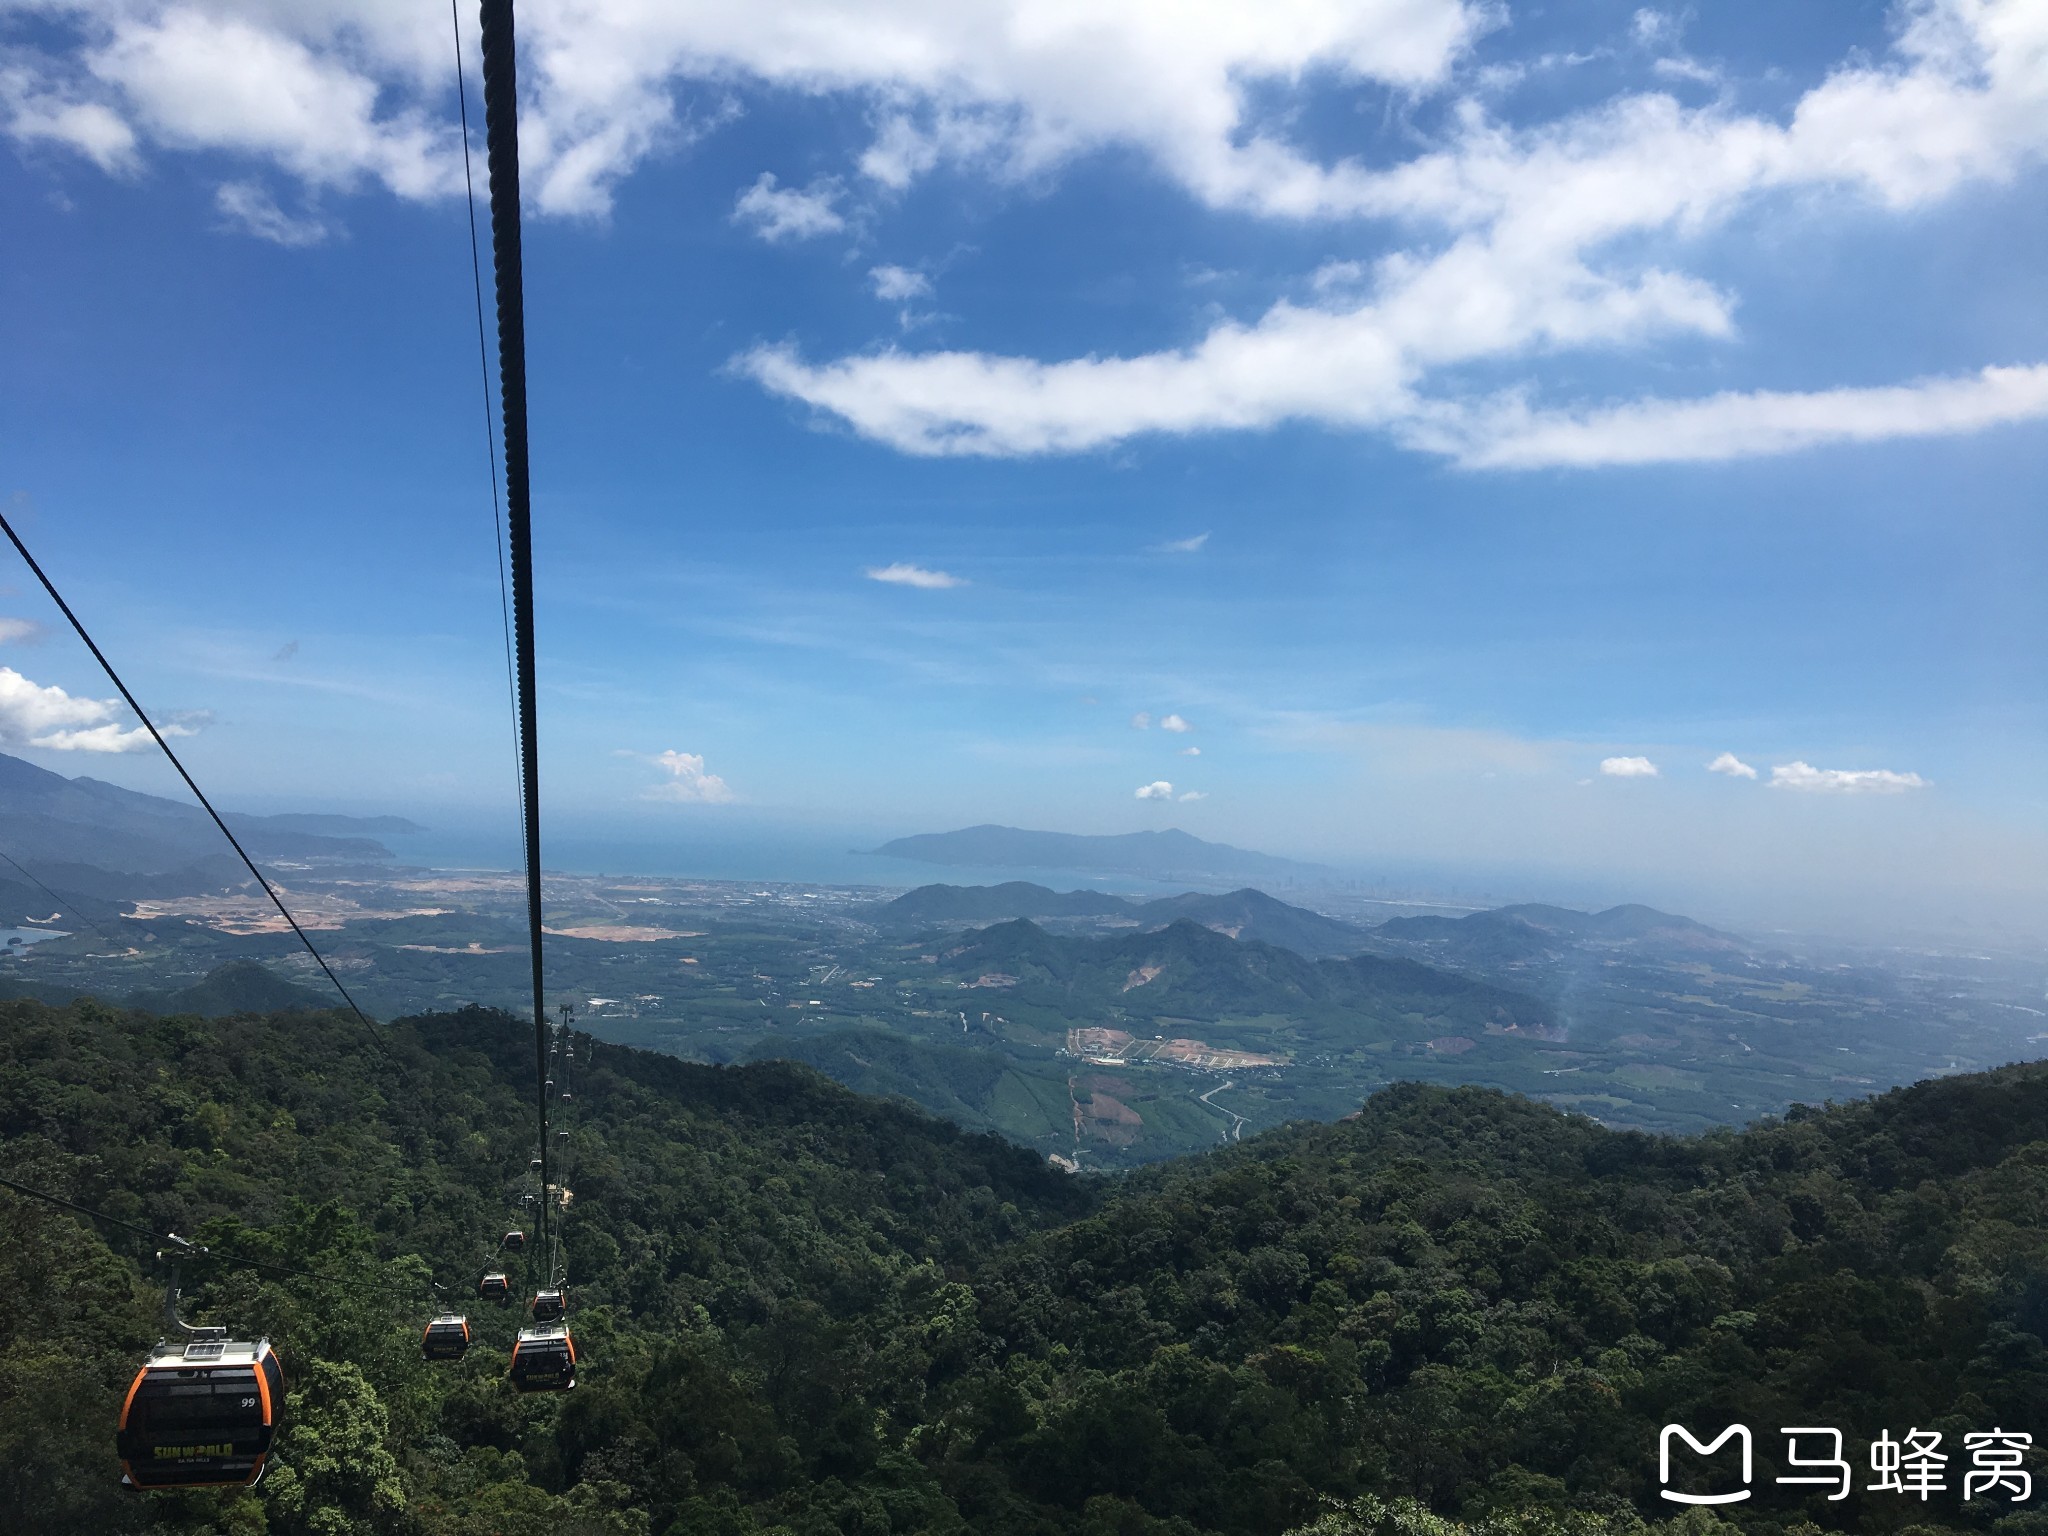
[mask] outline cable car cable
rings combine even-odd
[[[486,460],[491,486],[493,527],[500,581],[501,619],[515,761],[515,785],[522,807],[522,848],[524,836],[524,785],[518,771],[519,722],[510,600],[507,587],[505,540],[496,456],[497,442],[492,419],[487,337],[483,303],[465,76],[462,51],[458,0],[450,0],[462,143],[476,325],[479,345],[480,389],[486,441]]]
[[[274,905],[384,1055],[397,1066],[397,1060],[374,1023],[358,1005],[230,829],[114,668],[5,516],[0,513],[0,527],[129,706]]]
[[[490,215],[498,334],[499,382],[520,735],[522,802],[535,1035],[536,1102],[539,1131],[541,1253],[551,1251],[551,1196],[548,1160],[547,1023],[544,1005],[543,943],[531,513],[528,449],[517,108],[516,51],[512,0],[481,0],[480,13]]]
[[[159,1232],[1,1176],[0,1186],[160,1243],[170,1243],[190,1256],[202,1256],[236,1266],[258,1270],[285,1277],[300,1278],[327,1284],[358,1283],[347,1277],[321,1274],[208,1247],[198,1247],[174,1233]]]

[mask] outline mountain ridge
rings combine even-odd
[[[1079,869],[1151,879],[1208,882],[1244,879],[1320,879],[1331,875],[1325,867],[1210,842],[1176,828],[1117,834],[1078,834],[1028,830],[993,824],[981,824],[949,832],[920,834],[894,839],[866,853],[936,864],[989,867]]]
[[[6,824],[6,852],[51,885],[97,897],[190,894],[233,888],[248,878],[205,811],[197,805],[129,789],[85,775],[70,778],[0,752],[0,819]],[[369,832],[413,832],[424,830],[400,817],[360,818],[311,813],[262,816],[230,811],[223,817],[254,858],[273,861],[388,862],[395,856]]]
[[[1001,922],[1013,919],[1114,919],[1161,928],[1184,916],[1234,938],[1253,938],[1315,957],[1358,953],[1368,946],[1368,930],[1283,901],[1251,886],[1222,894],[1192,892],[1142,901],[1094,891],[1057,892],[1032,882],[1012,881],[988,886],[925,885],[869,910],[871,919],[884,926]]]

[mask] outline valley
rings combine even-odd
[[[1354,925],[1252,892],[1131,903],[1095,896],[935,887],[920,890],[551,874],[546,881],[551,996],[597,1036],[705,1062],[798,1059],[861,1091],[894,1096],[1087,1170],[1133,1167],[1296,1120],[1337,1120],[1382,1085],[1404,1079],[1505,1088],[1617,1126],[1686,1133],[2041,1054],[2043,967],[2025,956],[1810,952],[1772,947],[1636,908],[1605,924],[1556,908]],[[515,1007],[527,977],[518,883],[511,874],[302,862],[277,865],[284,890],[353,994],[379,1018],[480,1002]],[[59,924],[34,922],[0,960],[0,988],[56,1001],[82,993],[201,1010],[331,1005],[321,977],[258,892],[230,889],[148,897]],[[1053,909],[1039,920],[951,918],[956,906],[989,916],[1019,904]],[[242,961],[262,966],[269,982],[208,977]],[[1254,936],[1292,936],[1315,957]],[[1230,1079],[1221,1106],[1201,1097]]]

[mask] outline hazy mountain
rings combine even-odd
[[[1630,903],[1592,914],[1544,904],[1522,904],[1451,918],[1428,916],[1392,919],[1369,931],[1372,939],[1430,959],[1475,966],[1524,964],[1554,958],[1581,947],[1647,948],[1659,951],[1725,951],[1745,948],[1743,941],[1689,918]]]
[[[1311,958],[1357,954],[1367,946],[1367,930],[1282,901],[1256,889],[1246,888],[1223,895],[1191,893],[1145,902],[1134,909],[1144,923],[1162,925],[1185,918],[1235,938],[1279,946]]]
[[[245,1014],[322,1011],[339,1006],[339,998],[290,983],[254,961],[236,960],[221,964],[197,983],[172,991],[135,993],[126,1000],[128,1006],[162,1015],[193,1014],[211,1018]]]
[[[1060,893],[1030,882],[1014,881],[988,886],[925,885],[874,908],[871,915],[878,922],[889,924],[915,924],[956,922],[987,923],[1019,918],[1125,915],[1134,911],[1131,903],[1110,894],[1086,891]]]
[[[347,838],[418,835],[429,829],[406,818],[386,815],[362,817],[323,813],[285,813],[259,817],[230,812],[227,818],[239,833],[245,824],[276,832],[299,832]]]
[[[104,898],[181,894],[236,885],[247,878],[216,827],[197,804],[134,791],[87,777],[67,778],[12,756],[0,754],[0,850],[55,887]],[[419,829],[394,817],[366,819],[319,815],[252,816],[229,812],[225,817],[251,855],[261,861],[389,861],[392,852],[368,833]],[[132,878],[110,881],[92,874],[152,878],[145,886]]]
[[[1176,829],[1113,835],[1089,835],[1025,830],[994,825],[982,825],[945,833],[923,834],[896,839],[870,852],[928,863],[962,866],[1073,869],[1161,880],[1201,883],[1319,878],[1328,875],[1326,868],[1208,842]]]
[[[1354,954],[1367,947],[1367,930],[1279,900],[1251,887],[1220,895],[1191,892],[1141,903],[1094,891],[1057,892],[1032,882],[1015,881],[989,886],[926,885],[871,910],[871,920],[886,926],[909,927],[968,923],[977,925],[1023,918],[1037,920],[1110,918],[1155,928],[1188,919],[1230,936],[1278,945],[1309,957]]]

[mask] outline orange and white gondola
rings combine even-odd
[[[511,1356],[509,1378],[516,1392],[529,1393],[572,1390],[575,1383],[576,1354],[573,1339],[565,1323],[519,1330]]]
[[[436,1317],[426,1325],[422,1337],[422,1357],[431,1361],[449,1361],[462,1359],[472,1341],[472,1329],[465,1315],[450,1313]]]
[[[116,1450],[123,1467],[123,1486],[138,1490],[251,1485],[260,1479],[284,1405],[284,1377],[278,1357],[266,1338],[252,1343],[227,1340],[225,1329],[207,1329],[186,1340],[161,1342],[140,1368],[124,1402],[116,1434]]]

